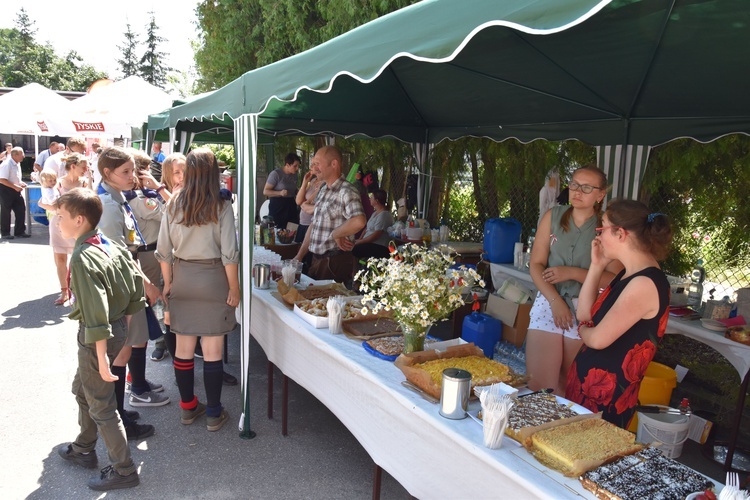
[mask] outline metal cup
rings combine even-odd
[[[441,416],[451,419],[462,419],[466,417],[466,413],[471,387],[471,373],[465,370],[454,368],[446,368],[442,374],[442,383],[440,404],[440,408],[439,412]]]
[[[254,264],[254,277],[253,275],[254,282],[254,287],[258,289],[268,289],[271,271],[269,264]]]

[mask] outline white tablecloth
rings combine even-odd
[[[333,335],[326,329],[314,329],[282,304],[266,290],[255,290],[252,295],[251,333],[263,348],[269,360],[328,407],[352,433],[376,463],[390,474],[413,495],[419,498],[580,498],[593,498],[577,481],[545,468],[513,441],[506,437],[500,450],[489,450],[482,445],[482,428],[473,419],[449,420],[439,416],[438,405],[429,403],[400,385],[405,377],[393,364],[368,354],[360,344],[341,335]]]
[[[708,345],[715,349],[727,359],[738,372],[742,381],[750,369],[750,347],[731,340],[724,337],[724,332],[713,331],[702,327],[700,321],[694,320],[686,320],[675,317],[670,317],[667,327],[666,333],[671,334],[681,334],[692,338]]]

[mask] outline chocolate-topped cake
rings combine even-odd
[[[584,488],[595,494],[597,498],[610,500],[651,499],[670,499],[681,500],[694,491],[702,491],[713,486],[712,482],[702,475],[675,460],[663,456],[657,448],[647,448],[637,453],[599,467],[583,474],[580,479]]]

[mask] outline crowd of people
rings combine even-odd
[[[188,426],[204,415],[207,431],[219,431],[230,418],[221,402],[222,385],[236,385],[237,379],[224,371],[223,350],[224,337],[236,328],[235,309],[240,301],[238,269],[239,254],[232,199],[220,190],[218,161],[209,149],[196,149],[187,155],[162,153],[155,148],[153,158],[139,150],[114,146],[96,149],[86,156],[87,144],[83,138],[73,137],[64,145],[54,143],[37,157],[34,169],[42,189],[38,205],[47,211],[50,222],[49,235],[61,291],[54,304],[71,306],[70,318],[78,321],[78,368],[72,387],[79,409],[80,432],[74,441],[59,448],[61,458],[89,469],[98,465],[95,449],[98,436],[102,437],[112,463],[89,482],[91,488],[102,491],[135,486],[140,482],[126,442],[146,438],[156,433],[153,425],[140,423],[138,411],[125,408],[126,397],[130,407],[160,407],[171,403],[162,384],[147,380],[146,346],[150,337],[155,343],[151,359],[157,362],[171,355],[180,396],[179,421]],[[0,192],[3,238],[26,237],[21,165],[24,149],[10,147],[0,166]],[[202,356],[206,403],[199,402],[194,393],[194,357]],[[164,305],[164,330],[149,320],[155,305]],[[15,216],[15,233],[11,236],[11,213]],[[151,171],[152,165],[161,175],[158,181]]]
[[[164,406],[170,402],[161,385],[146,379],[146,347],[150,334],[155,343],[151,358],[157,362],[171,355],[180,396],[179,422],[188,426],[205,415],[207,431],[219,431],[229,418],[221,402],[222,386],[234,379],[224,371],[222,358],[225,336],[236,327],[234,310],[242,300],[237,268],[240,257],[231,198],[221,191],[217,158],[207,148],[165,157],[157,146],[152,157],[140,151],[108,146],[87,157],[84,140],[72,137],[65,146],[52,143],[35,165],[43,189],[39,205],[50,213],[50,241],[62,293],[54,303],[72,305],[71,318],[79,321],[79,366],[72,388],[78,402],[81,431],[76,440],[58,450],[63,458],[84,467],[96,467],[96,435],[103,437],[113,464],[90,482],[92,488],[102,490],[135,486],[139,481],[126,441],[154,435],[154,426],[138,423],[139,412],[125,409],[125,393],[131,406]],[[672,231],[668,217],[632,200],[614,200],[603,210],[608,187],[605,173],[589,164],[574,171],[568,187],[569,205],[551,207],[540,219],[528,269],[538,292],[531,311],[526,347],[528,385],[531,390],[550,389],[626,428],[634,413],[638,389],[666,327],[670,287],[659,265],[671,246]],[[290,152],[283,166],[270,174],[262,192],[271,200],[270,213],[280,227],[296,227],[299,246],[295,259],[305,262],[305,272],[314,279],[331,279],[350,285],[358,260],[389,255],[387,230],[394,222],[387,192],[376,187],[365,194],[345,178],[343,153],[335,146],[324,146],[311,158],[309,171],[299,180],[300,156]],[[26,236],[17,201],[24,186],[20,171],[23,149],[9,147],[0,166],[1,237]],[[163,302],[165,332],[150,333],[148,314],[155,304]],[[195,396],[195,356],[201,351],[206,402]],[[16,216],[15,233],[10,235],[10,213]]]

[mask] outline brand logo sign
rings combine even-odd
[[[77,132],[105,132],[105,127],[103,123],[99,122],[79,122],[73,121],[74,126]]]
[[[37,124],[39,128],[42,132],[48,132],[49,130],[45,122],[43,121],[38,121]]]

